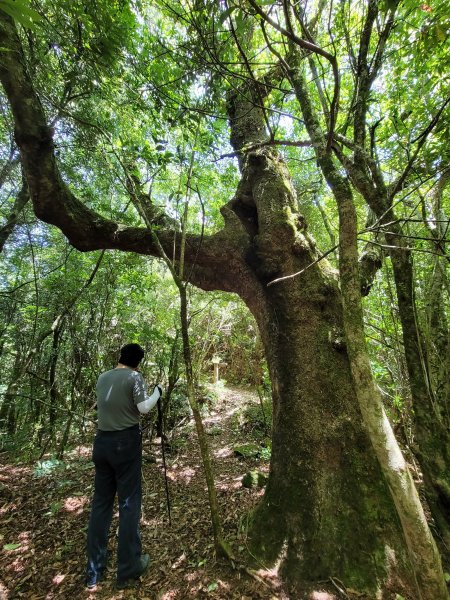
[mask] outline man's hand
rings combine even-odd
[[[154,386],[153,395],[157,390],[159,394],[159,398],[158,399],[162,397],[163,393],[163,392],[162,388],[160,384],[157,384]]]

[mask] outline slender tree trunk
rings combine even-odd
[[[18,386],[18,381],[14,381],[7,389],[4,395],[0,411],[0,427],[6,431],[11,437],[16,431],[17,417],[16,404],[17,400],[16,393]]]
[[[0,408],[0,428],[7,432],[10,435],[14,435],[16,428],[16,406],[17,400],[16,395],[18,388],[20,378],[22,374],[21,355],[18,351],[14,361],[14,365],[11,378],[3,395],[3,399]]]
[[[399,316],[401,322],[406,361],[413,402],[414,428],[416,441],[415,452],[418,458],[424,478],[426,496],[433,516],[449,551],[450,547],[450,434],[445,422],[446,415],[442,413],[442,408],[439,404],[429,376],[427,349],[415,309],[413,266],[410,252],[401,248],[391,251],[391,256],[397,293]],[[402,243],[397,238],[396,243]]]
[[[380,227],[384,234],[392,264],[407,370],[413,405],[415,441],[415,450],[424,478],[426,496],[435,521],[448,548],[450,525],[450,434],[444,417],[445,413],[437,400],[430,376],[426,344],[416,311],[414,270],[411,250],[407,247],[402,229],[391,207],[392,200],[373,188],[362,170],[344,158],[343,153],[338,153],[341,160],[348,170],[353,183],[363,196],[378,218]]]
[[[49,436],[54,442],[55,428],[58,412],[58,396],[59,396],[57,387],[56,374],[59,351],[59,347],[61,342],[61,338],[64,325],[64,320],[57,321],[57,324],[53,331],[49,371],[49,394],[50,398],[49,415]]]
[[[58,446],[57,454],[57,458],[62,460],[65,450],[69,440],[74,415],[76,408],[76,396],[77,385],[82,371],[83,363],[83,357],[86,353],[89,339],[92,331],[93,319],[91,319],[86,330],[88,336],[80,347],[73,347],[72,360],[76,366],[71,380],[70,403],[70,408],[67,415],[67,420],[64,427],[64,431],[60,442]],[[71,342],[76,343],[72,336]]]
[[[227,554],[223,536],[221,523],[219,515],[219,510],[212,463],[207,441],[207,438],[200,412],[199,406],[196,399],[195,392],[189,336],[188,329],[188,310],[186,288],[184,284],[179,285],[180,301],[181,329],[183,344],[183,350],[186,375],[188,400],[193,413],[201,455],[207,486],[213,532],[216,554],[220,555]]]
[[[342,195],[337,198],[340,220],[340,272],[341,276],[344,312],[344,323],[352,372],[356,387],[356,393],[366,426],[398,511],[414,570],[419,600],[448,600],[448,594],[438,550],[432,536],[415,486],[385,413],[381,397],[373,378],[365,341],[358,266],[357,233],[357,216],[351,197]]]
[[[57,450],[57,458],[62,461],[64,454],[69,438],[71,428],[73,420],[73,415],[69,414],[66,421],[64,428],[63,434]],[[72,402],[71,407],[71,411],[74,406]]]
[[[167,375],[167,384],[163,399],[162,413],[163,417],[162,422],[158,418],[156,425],[156,432],[158,437],[162,437],[163,433],[167,428],[168,413],[170,408],[170,402],[171,396],[180,377],[179,360],[179,339],[180,331],[176,330],[175,339],[173,337]],[[162,365],[160,369],[162,372]]]
[[[332,226],[324,208],[321,203],[320,198],[316,198],[312,201],[319,211],[325,228],[328,234],[330,241],[331,247],[336,249],[333,251],[333,255],[337,262],[338,257],[336,250],[337,248],[335,232],[333,230]],[[299,212],[301,209],[299,206]]]

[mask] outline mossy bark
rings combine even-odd
[[[347,586],[376,595],[392,577],[407,580],[410,572],[406,549],[392,499],[369,440],[358,405],[346,351],[341,342],[343,330],[342,307],[337,274],[325,260],[316,263],[318,252],[301,216],[296,212],[297,202],[286,167],[280,159],[266,148],[244,153],[241,159],[242,178],[235,197],[227,207],[237,218],[247,233],[246,262],[253,275],[253,284],[242,295],[255,316],[261,332],[271,376],[274,407],[273,420],[272,456],[268,483],[263,499],[252,515],[249,531],[249,549],[256,562],[269,567],[281,559],[281,573],[291,586],[299,590],[332,577],[338,578]],[[257,120],[257,103],[249,107],[248,94],[244,103],[233,97],[230,111],[232,130],[250,128]],[[302,275],[269,285],[274,280],[300,271]],[[235,134],[231,140],[245,139],[244,135]]]
[[[393,503],[363,425],[352,382],[346,351],[335,349],[331,334],[340,322],[340,299],[336,288],[332,284],[325,298],[319,304],[313,290],[304,280],[279,285],[269,296],[270,318],[266,325],[257,314],[263,334],[272,379],[274,404],[272,456],[268,485],[263,499],[253,515],[249,536],[250,551],[265,565],[272,565],[282,557],[281,573],[293,587],[306,581],[317,582],[336,577],[349,587],[375,595],[393,575],[390,556],[396,556],[399,577],[407,562],[403,541]]]
[[[396,440],[384,409],[380,394],[373,377],[365,341],[358,267],[357,228],[356,212],[351,195],[335,194],[339,213],[341,286],[343,299],[344,324],[356,394],[369,435],[382,470],[390,489],[402,526],[404,536],[411,560],[417,598],[421,600],[448,600],[448,594],[439,553],[430,531],[417,491],[407,465]]]
[[[430,531],[413,481],[385,413],[379,391],[374,382],[365,342],[358,261],[357,234],[357,218],[349,181],[341,174],[325,144],[325,138],[311,101],[304,76],[301,55],[292,47],[289,76],[302,110],[307,130],[316,150],[317,161],[334,196],[339,214],[339,261],[340,283],[342,292],[343,320],[355,393],[365,426],[398,513],[412,568],[411,578],[418,598],[425,600],[447,600],[448,596],[440,557]]]
[[[293,588],[335,577],[350,587],[375,595],[393,575],[407,580],[408,560],[394,506],[365,430],[352,383],[348,359],[344,348],[335,342],[336,332],[342,332],[341,302],[335,274],[323,263],[316,268],[310,268],[300,277],[272,286],[258,296],[258,302],[249,302],[261,330],[271,376],[274,406],[273,419],[272,457],[268,485],[263,499],[253,515],[249,532],[250,551],[264,566],[273,565],[281,558],[281,573]],[[314,251],[286,254],[278,271],[270,274],[279,277],[299,270],[314,259]],[[261,261],[259,265],[260,276],[268,277]],[[269,269],[273,268],[274,251],[270,254]],[[262,255],[257,239],[254,254]]]

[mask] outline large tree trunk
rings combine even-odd
[[[326,261],[316,262],[317,250],[296,209],[296,198],[284,163],[267,149],[259,149],[241,157],[242,178],[235,197],[228,206],[239,218],[250,236],[246,259],[254,274],[253,287],[243,296],[256,318],[261,332],[271,376],[274,407],[272,453],[269,481],[264,497],[254,514],[249,533],[251,554],[266,565],[272,565],[281,557],[281,572],[301,597],[307,597],[314,584],[334,576],[350,587],[370,592],[371,597],[394,576],[406,580],[411,572],[394,506],[363,424],[353,386],[349,364],[342,336],[342,308],[336,273]],[[258,121],[257,99],[251,99],[247,89],[247,100],[236,96],[230,102],[232,141],[238,152],[242,147],[241,142]],[[272,280],[302,271],[301,275],[267,286]]]
[[[349,587],[369,593],[374,599],[378,588],[382,588],[393,575],[406,579],[409,570],[401,533],[390,494],[381,473],[363,424],[353,388],[347,355],[339,335],[341,319],[341,304],[336,282],[324,273],[321,279],[316,275],[279,284],[268,293],[262,306],[253,307],[264,341],[272,382],[274,408],[272,454],[269,481],[265,495],[254,514],[250,534],[251,552],[266,565],[272,565],[282,556],[281,573],[294,588],[310,581],[310,589],[333,576]]]

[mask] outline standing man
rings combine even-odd
[[[108,537],[112,518],[114,498],[117,492],[119,508],[119,523],[117,565],[117,588],[122,589],[145,572],[150,562],[149,554],[143,554],[139,526],[142,494],[141,481],[142,446],[139,421],[140,413],[148,413],[162,396],[162,388],[158,384],[149,396],[142,376],[138,371],[138,366],[145,354],[140,344],[131,343],[122,347],[117,367],[100,375],[96,386],[98,418],[98,427],[93,446],[93,461],[95,465],[95,487],[88,529],[86,582],[87,588],[93,588],[102,578],[106,569]]]

